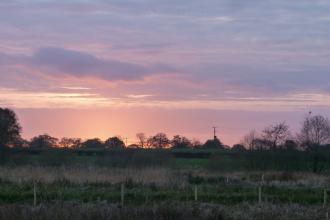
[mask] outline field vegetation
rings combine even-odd
[[[322,116],[307,116],[304,120],[301,132],[294,138],[285,122],[266,127],[259,135],[252,131],[243,138],[242,142],[231,147],[226,146],[215,136],[203,144],[178,135],[170,139],[162,132],[148,138],[144,133],[137,134],[138,144],[127,146],[120,137],[111,137],[105,141],[96,138],[83,141],[79,139],[67,138],[58,139],[45,134],[35,137],[28,141],[20,137],[21,128],[13,111],[0,108],[0,219],[218,219],[326,219],[328,215],[328,192],[330,185],[330,121]]]

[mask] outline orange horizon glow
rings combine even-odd
[[[298,131],[301,121],[305,115],[305,111],[298,112],[253,112],[206,110],[177,110],[141,108],[132,108],[128,109],[83,109],[79,110],[75,109],[16,109],[21,124],[23,128],[23,137],[29,139],[35,136],[46,133],[57,138],[65,137],[86,139],[99,138],[104,141],[109,137],[118,136],[128,139],[128,144],[137,144],[136,134],[143,131],[147,136],[151,136],[161,132],[166,133],[170,139],[175,135],[181,135],[189,138],[198,140],[203,143],[209,139],[213,139],[213,126],[218,126],[218,131],[217,135],[225,145],[232,145],[240,142],[245,134],[247,134],[252,128],[260,131],[265,127],[273,123],[281,121],[286,121],[290,126],[293,131]]]

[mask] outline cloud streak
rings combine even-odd
[[[113,60],[103,60],[89,54],[81,52],[63,49],[64,48],[54,48],[50,47],[48,48],[41,48],[35,53],[31,59],[31,63],[35,66],[39,66],[43,69],[45,69],[48,74],[57,75],[71,75],[77,77],[85,77],[92,76],[111,81],[112,80],[141,80],[145,76],[151,73],[150,68],[139,65],[126,62],[117,61]]]
[[[8,88],[24,89],[50,92],[49,85],[57,86],[60,92],[62,87],[93,88],[92,91],[105,97],[124,97],[133,94],[153,94],[149,99],[165,101],[192,100],[201,95],[206,99],[215,100],[223,100],[232,96],[239,98],[266,96],[273,97],[309,93],[329,94],[330,89],[328,82],[330,33],[327,20],[330,4],[323,0],[310,1],[304,0],[299,2],[282,0],[277,1],[245,0],[169,1],[136,1],[132,0],[120,1],[113,0],[109,1],[100,0],[90,1],[77,0],[73,1],[1,1],[0,6],[0,77],[0,86]]]
[[[175,70],[164,64],[159,64],[147,66],[121,61],[106,59],[102,59],[87,53],[60,48],[49,47],[39,49],[31,56],[19,56],[0,54],[0,66],[23,65],[35,69],[45,74],[55,77],[71,76],[79,78],[84,77],[89,77],[102,79],[108,81],[118,81],[116,80],[128,81],[141,80],[145,77],[151,74],[157,74],[168,73]]]

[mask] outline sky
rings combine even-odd
[[[212,127],[217,125],[219,138],[227,145],[237,144],[250,129],[260,129],[274,123],[285,121],[294,132],[298,131],[304,116],[310,111],[330,117],[330,0],[179,0],[0,0],[0,106],[14,108],[23,127],[23,137],[28,138],[45,133],[59,137],[103,138],[118,135],[128,138],[130,143],[134,143],[136,133],[141,132],[152,135],[158,132],[166,132],[169,136],[180,134],[203,141],[212,137]]]

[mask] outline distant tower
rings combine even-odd
[[[217,139],[216,132],[217,127],[213,127],[214,135],[214,141],[218,140]]]

